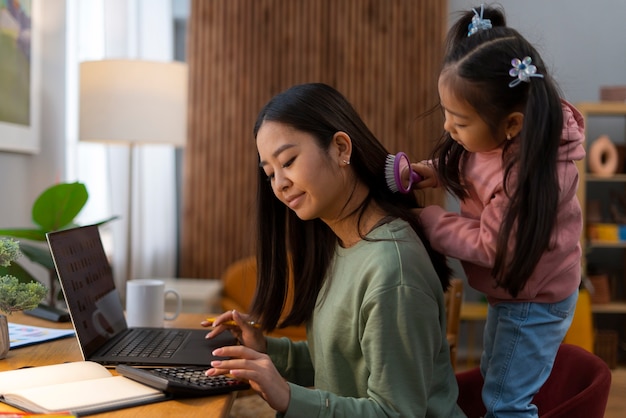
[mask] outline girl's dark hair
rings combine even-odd
[[[258,174],[257,204],[258,228],[257,257],[258,277],[256,291],[251,310],[252,316],[259,319],[267,332],[279,326],[299,325],[310,319],[327,271],[334,255],[338,239],[328,226],[319,219],[303,220],[276,198],[264,171],[259,167]],[[420,237],[429,254],[444,289],[448,287],[450,271],[444,256],[434,251],[426,239],[421,225],[410,209],[418,207],[415,196],[411,194],[392,193],[386,186],[385,175],[385,163],[388,152],[368,128],[346,98],[334,88],[322,83],[308,83],[294,86],[275,96],[260,111],[254,129],[255,139],[262,124],[267,121],[279,122],[312,135],[321,149],[327,150],[335,133],[342,131],[349,135],[352,140],[351,166],[359,180],[368,186],[369,194],[357,212],[360,217],[367,206],[374,202],[391,216],[405,219]],[[288,294],[290,273],[293,278],[293,305],[284,320],[279,324]]]
[[[514,112],[521,112],[524,116],[523,128],[516,139],[507,142],[503,151],[504,189],[510,199],[499,233],[493,274],[498,284],[515,298],[533,272],[542,254],[549,249],[552,232],[556,222],[559,191],[557,172],[557,156],[563,125],[562,105],[559,90],[536,49],[518,32],[506,26],[503,11],[485,6],[483,18],[491,20],[493,27],[468,36],[468,26],[475,12],[470,11],[458,20],[448,35],[442,73],[447,86],[460,100],[464,100],[473,107],[494,133],[505,117]],[[452,193],[461,199],[468,197],[462,164],[469,154],[446,131],[435,149],[433,155],[442,184]],[[534,77],[513,87],[508,84],[515,79],[509,75],[512,59],[530,57],[542,78]],[[512,252],[509,243],[514,245]]]

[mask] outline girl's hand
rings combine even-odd
[[[416,189],[433,188],[438,187],[438,182],[436,173],[433,166],[425,163],[420,162],[418,163],[412,163],[411,168],[421,176],[423,179],[412,187]]]
[[[249,382],[250,386],[254,390],[268,403],[270,407],[279,412],[284,413],[287,409],[290,399],[290,386],[278,372],[268,355],[256,351],[247,347],[241,346],[228,346],[214,350],[213,354],[217,356],[229,357],[229,360],[216,360],[211,362],[212,369],[207,370],[206,374],[210,376],[222,374],[229,374],[238,379]]]
[[[264,335],[257,325],[251,322],[249,316],[233,310],[226,312],[215,318],[212,322],[207,320],[201,322],[201,326],[208,327],[212,326],[214,328],[207,334],[206,338],[209,339],[214,337],[226,330],[230,330],[235,336],[241,344],[254,350],[260,353],[265,353],[267,350],[267,343]],[[230,322],[234,321],[235,325]]]

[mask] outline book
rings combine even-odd
[[[80,361],[0,372],[0,401],[26,411],[36,413],[67,413],[80,416],[87,415],[165,400],[171,398],[163,392],[122,376],[115,376],[106,368],[98,363],[87,361]]]
[[[23,412],[0,412],[0,418],[33,418],[37,417],[56,418],[76,418],[76,416],[68,413],[50,414],[42,414]]]

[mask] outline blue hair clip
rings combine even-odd
[[[471,22],[468,26],[468,37],[476,33],[480,30],[492,29],[491,19],[483,19],[484,5],[481,5],[480,15],[474,8],[473,10],[475,15],[472,18]]]
[[[526,82],[530,82],[530,78],[533,77],[543,78],[543,75],[536,73],[537,69],[535,65],[532,65],[532,59],[528,56],[521,60],[515,57],[511,62],[512,68],[510,69],[509,74],[511,77],[515,77],[517,78],[509,83],[509,87],[514,87],[521,83],[522,81]]]

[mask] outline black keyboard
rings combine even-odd
[[[175,396],[207,396],[227,393],[232,391],[249,389],[250,385],[247,383],[228,376],[221,375],[217,376],[206,376],[205,373],[208,367],[194,366],[186,366],[155,368],[138,368],[127,365],[117,365],[116,368],[117,373],[126,377]]]
[[[144,329],[128,335],[123,340],[118,343],[110,354],[113,356],[128,357],[170,358],[183,342],[187,334],[185,332],[178,330],[165,331],[160,329],[153,330],[149,329]]]

